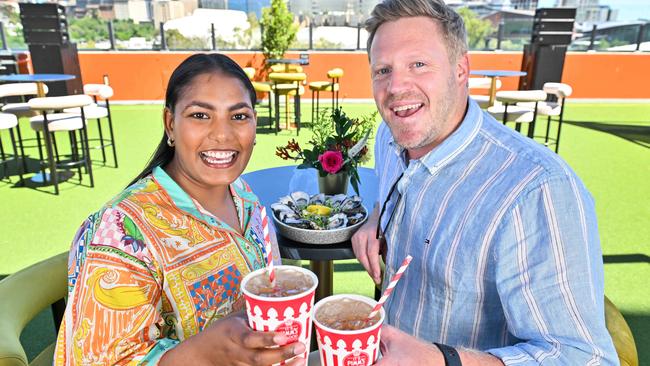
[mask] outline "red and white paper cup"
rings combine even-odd
[[[320,357],[322,366],[367,366],[372,365],[377,361],[379,354],[379,350],[381,327],[385,317],[385,313],[383,307],[379,312],[380,318],[377,323],[369,327],[357,330],[339,330],[330,328],[319,322],[316,316],[319,308],[328,302],[347,298],[367,303],[372,308],[378,303],[374,300],[364,296],[349,294],[340,294],[327,297],[319,301],[314,308],[314,321],[317,337]]]
[[[295,266],[282,265],[274,267],[276,272],[288,269],[298,271],[311,278],[313,285],[302,293],[285,297],[267,297],[254,294],[247,290],[247,284],[250,279],[258,275],[267,276],[266,267],[250,273],[242,280],[241,287],[245,300],[249,325],[254,331],[277,332],[283,332],[288,338],[287,344],[300,340],[306,347],[306,352],[302,355],[295,356],[307,359],[310,346],[310,339],[315,290],[318,284],[318,279],[314,273],[306,269]],[[287,360],[275,365],[284,365]]]

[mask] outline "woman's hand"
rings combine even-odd
[[[182,342],[163,356],[160,361],[160,365],[207,365],[236,366],[253,365],[258,366],[269,365],[289,359],[306,351],[304,344],[297,342],[285,345],[287,338],[283,333],[253,331],[249,326],[244,312],[239,312],[218,320],[199,333]],[[306,365],[306,360],[299,357],[286,365],[293,366]]]

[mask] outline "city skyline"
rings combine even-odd
[[[600,0],[600,5],[605,5],[609,6],[614,10],[618,10],[617,19],[619,21],[633,21],[642,19],[650,21],[650,7],[647,1],[641,0]],[[558,0],[540,0],[538,7],[554,7]]]

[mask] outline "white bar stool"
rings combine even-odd
[[[534,137],[535,122],[537,114],[537,104],[542,101],[546,100],[547,94],[541,90],[523,90],[521,91],[501,91],[496,93],[496,100],[504,104],[501,106],[493,106],[488,108],[488,112],[498,119],[502,120],[503,124],[510,122],[516,122],[515,130],[520,132],[522,123],[529,124],[527,135],[530,139]],[[532,108],[523,107],[515,104],[522,102],[530,102],[534,103]]]
[[[83,108],[86,120],[93,119],[97,120],[97,125],[99,137],[96,139],[89,139],[89,141],[99,141],[99,144],[90,148],[97,149],[101,149],[103,165],[107,163],[105,148],[112,147],[114,162],[114,167],[117,168],[118,164],[112,120],[109,98],[113,96],[114,91],[108,84],[84,84],[84,94],[93,97],[94,103]],[[106,117],[108,124],[109,134],[109,138],[105,140],[103,133],[101,119]],[[80,108],[67,108],[62,112],[80,114]],[[105,107],[97,105],[98,99],[102,99],[105,103]]]
[[[90,179],[90,187],[94,187],[94,182],[88,143],[85,115],[82,107],[93,105],[93,99],[87,95],[72,95],[71,96],[32,98],[28,103],[32,110],[40,111],[41,115],[30,118],[30,126],[37,132],[43,132],[47,154],[47,166],[50,172],[50,182],[55,186],[55,194],[59,194],[57,169],[77,167],[80,184],[82,180],[81,166],[85,167]],[[68,131],[71,147],[71,159],[67,162],[55,161],[53,149],[53,132]],[[67,108],[81,108],[81,113],[51,113],[52,110],[62,110]],[[42,166],[45,163],[39,137],[39,156]],[[77,146],[76,131],[80,132],[81,149]],[[48,180],[43,169],[43,182]]]
[[[15,115],[7,113],[0,113],[0,131],[6,130],[9,132],[13,150],[13,158],[16,162],[16,166],[19,176],[19,182],[23,181],[22,174],[25,172],[24,167],[24,154],[19,154],[17,146],[17,142],[13,130],[18,127],[18,120]],[[0,162],[3,166],[3,173],[0,178],[9,177],[6,167],[7,163],[9,160],[5,153],[1,138],[0,139]],[[18,162],[19,155],[22,161],[23,169],[20,169],[20,165]]]
[[[553,117],[557,117],[558,124],[556,137],[555,138],[555,152],[558,153],[562,123],[563,123],[563,118],[565,99],[572,94],[572,88],[570,85],[563,83],[549,82],[544,84],[543,89],[549,96],[554,96],[555,101],[551,101],[539,102],[537,106],[537,114],[543,116],[547,116],[547,124],[544,144],[549,147],[549,139],[551,122]],[[532,108],[534,104],[530,103],[517,103],[519,105]]]

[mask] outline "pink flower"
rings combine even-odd
[[[325,171],[331,174],[335,174],[342,168],[343,162],[343,157],[341,151],[327,151],[318,157],[318,159],[322,166]]]

